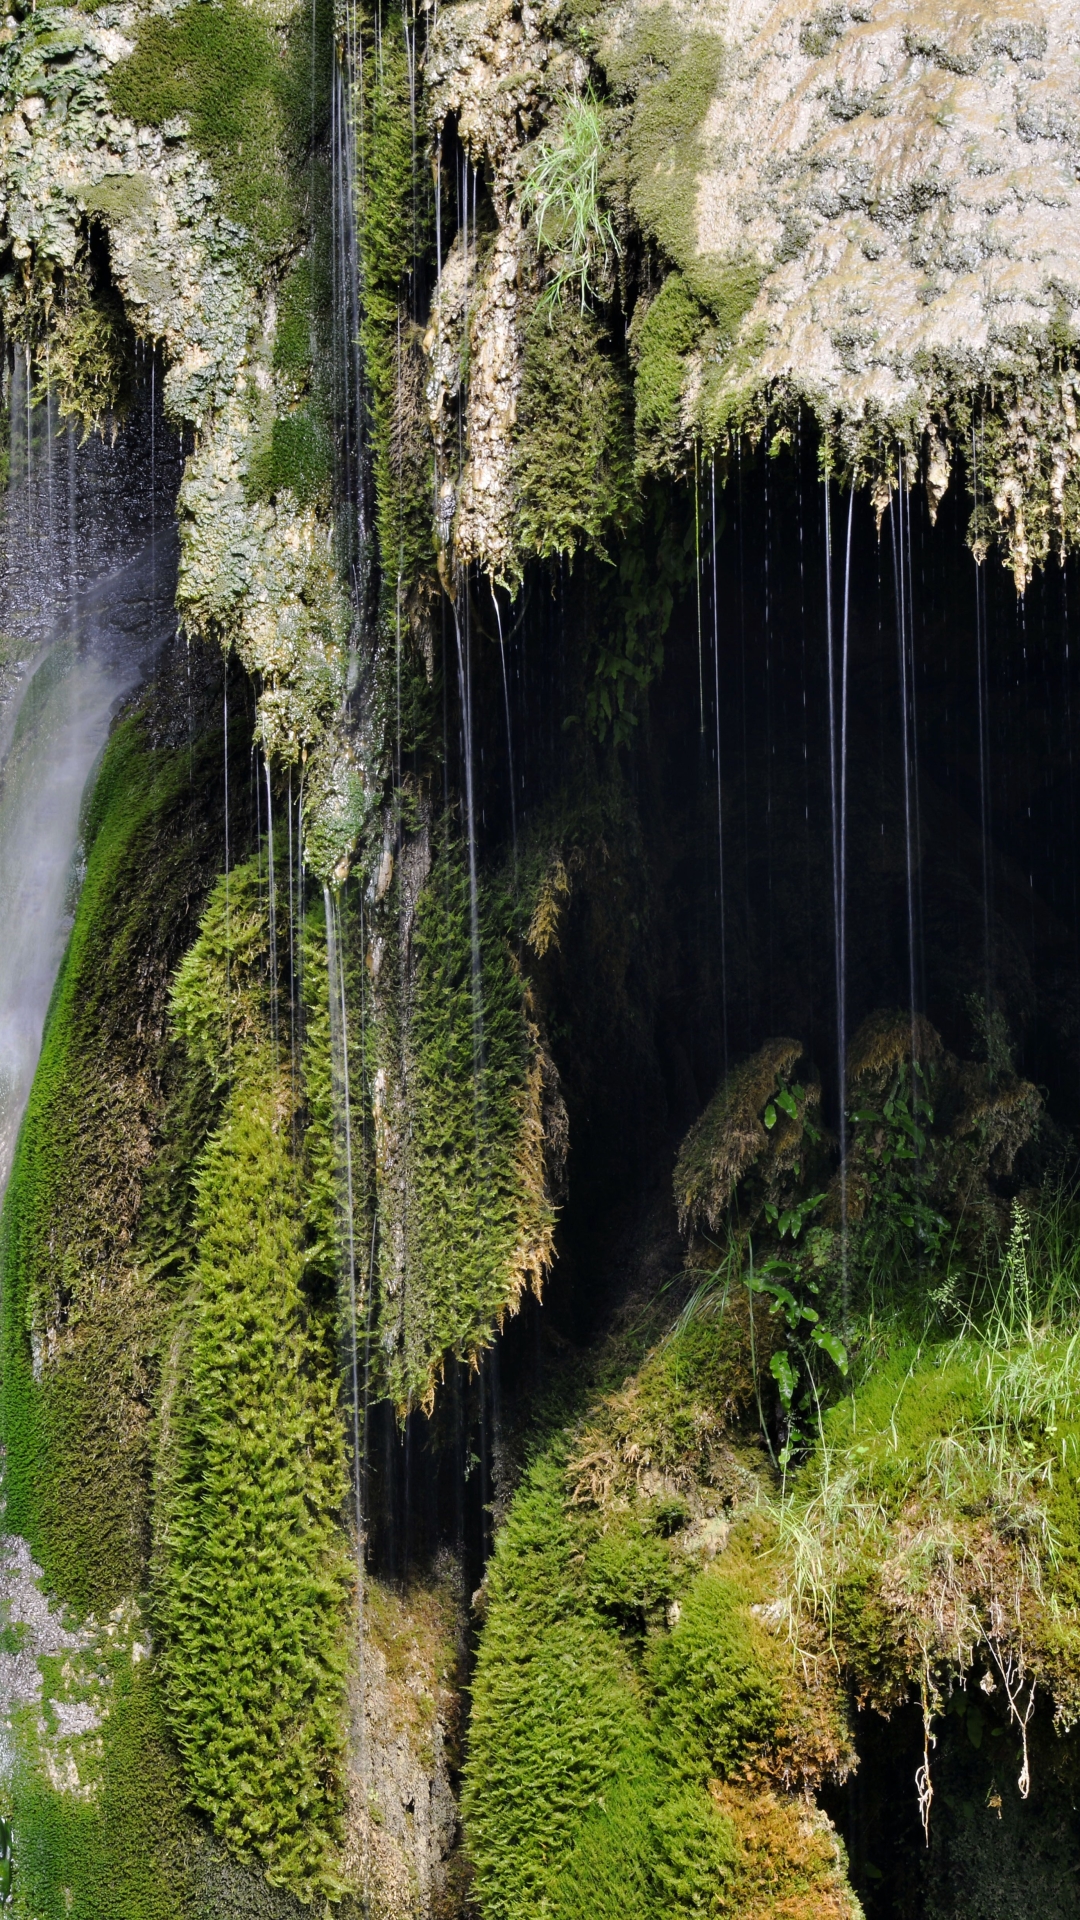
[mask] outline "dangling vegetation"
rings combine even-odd
[[[155,1518],[158,1606],[166,1637],[162,1658],[165,1703],[195,1801],[240,1856],[255,1855],[275,1879],[307,1898],[337,1886],[331,1863],[340,1819],[347,1572],[336,1516],[344,1497],[343,1434],[337,1408],[337,1358],[333,1324],[305,1292],[305,1209],[299,1168],[289,1148],[293,1098],[269,1025],[270,956],[258,863],[251,862],[218,881],[201,934],[181,965],[172,999],[173,1019],[196,1061],[229,1080],[222,1119],[196,1166],[191,1280],[171,1337],[174,1377],[165,1384]]]
[[[565,93],[554,104],[552,128],[539,139],[529,161],[521,194],[522,210],[534,217],[535,245],[550,268],[541,307],[561,307],[567,294],[573,295],[583,315],[588,305],[603,299],[620,249],[611,213],[602,200],[600,175],[605,149],[605,108],[593,93]]]
[[[430,1402],[443,1355],[473,1356],[489,1343],[505,1315],[515,1311],[526,1288],[539,1295],[552,1256],[554,1223],[550,1158],[558,1155],[559,1106],[556,1077],[541,1045],[512,938],[514,906],[494,887],[483,891],[476,948],[473,943],[469,878],[461,848],[448,835],[417,904],[413,940],[414,970],[395,1001],[396,1030],[386,1001],[378,1039],[382,1077],[374,1114],[380,1209],[383,1342],[389,1357],[388,1386],[397,1403]]]

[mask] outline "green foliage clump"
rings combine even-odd
[[[135,51],[110,70],[107,83],[114,108],[137,123],[159,128],[181,116],[189,122],[192,140],[219,180],[224,211],[271,256],[286,247],[296,230],[300,204],[289,166],[307,135],[304,93],[304,67],[302,35],[287,49],[266,16],[241,0],[191,0],[174,13],[146,16],[138,26]]]
[[[583,95],[567,92],[558,100],[556,127],[541,138],[533,150],[520,197],[521,209],[535,217],[535,240],[538,251],[552,263],[543,307],[562,306],[565,291],[574,291],[582,314],[589,303],[604,296],[613,258],[620,251],[611,215],[602,202],[600,188],[601,163],[604,151],[605,107],[590,91]]]
[[[159,1611],[164,1633],[162,1664],[167,1710],[195,1801],[237,1853],[261,1860],[271,1877],[306,1897],[335,1888],[332,1855],[340,1816],[347,1573],[336,1517],[345,1492],[333,1330],[305,1292],[304,1204],[298,1168],[290,1152],[291,1103],[286,1080],[265,1027],[232,1032],[232,1078],[221,1123],[200,1157],[196,1178],[192,1285],[177,1328],[183,1360],[163,1433],[157,1514]],[[238,896],[240,938],[252,949],[244,905],[259,882],[251,866],[219,880],[207,919],[207,943],[197,942],[179,974],[174,1005],[178,1024],[200,1046],[211,1026],[204,1009],[219,994],[226,886]],[[235,957],[239,1000],[253,988]],[[209,1044],[220,1059],[220,1028]]]
[[[477,952],[473,950],[469,877],[459,848],[447,841],[417,904],[407,1019],[386,1001],[380,1041],[392,1085],[400,1086],[400,1106],[386,1103],[375,1122],[381,1133],[383,1331],[393,1397],[401,1404],[430,1398],[435,1371],[446,1352],[469,1356],[483,1347],[528,1286],[538,1292],[552,1256],[554,1210],[548,1190],[545,1150],[546,1070],[528,1014],[526,988],[509,941],[514,908],[490,886],[481,890]]]
[[[556,1882],[551,1908],[560,1920],[616,1920],[619,1915],[634,1914],[634,1920],[691,1920],[691,1916],[716,1915],[730,1910],[729,1896],[737,1862],[734,1826],[703,1788],[673,1786],[645,1754],[632,1758],[619,1781],[585,1819],[568,1865]]]
[[[275,419],[268,433],[254,451],[249,465],[248,492],[253,499],[272,499],[279,491],[290,490],[300,507],[327,500],[332,477],[332,445],[324,425],[315,408],[306,407]]]
[[[487,1578],[487,1618],[474,1677],[469,1752],[463,1808],[477,1894],[485,1920],[521,1920],[543,1910],[560,1867],[567,1861],[587,1810],[601,1804],[645,1744],[644,1720],[627,1658],[613,1632],[583,1603],[574,1560],[580,1531],[566,1512],[562,1471],[556,1459],[545,1458],[532,1470],[498,1538]]]
[[[746,1589],[715,1574],[696,1581],[683,1600],[678,1621],[669,1636],[657,1644],[651,1662],[658,1748],[674,1774],[690,1779],[729,1776],[742,1756],[767,1746],[779,1727],[782,1703],[775,1648],[748,1614]]]
[[[521,393],[517,405],[515,448],[519,547],[544,559],[573,554],[579,544],[602,553],[608,535],[626,524],[633,500],[632,447],[629,400],[624,368],[611,354],[601,323],[587,310],[561,306],[549,309],[540,301],[525,328]]]
[[[954,1286],[936,1288],[928,1308],[963,1314],[963,1328],[953,1339],[904,1337],[901,1319],[890,1348],[881,1332],[859,1357],[861,1379],[851,1396],[822,1413],[818,1441],[781,1511],[781,1546],[789,1562],[793,1617],[826,1622],[861,1694],[887,1709],[918,1685],[929,1713],[981,1657],[1000,1680],[1004,1670],[1045,1687],[1069,1718],[1080,1699],[1080,1510],[1077,1499],[1077,1462],[1080,1458],[1080,1340],[1075,1332],[1076,1253],[1066,1253],[1066,1271],[1052,1272],[1054,1237],[1019,1208],[999,1283],[980,1306],[978,1294],[961,1307]]]
[[[217,829],[192,803],[200,779],[219,779],[220,734],[177,752],[148,750],[139,721],[130,718],[114,730],[84,823],[87,867],[71,938],[57,984],[3,1209],[0,1414],[5,1450],[6,1525],[27,1538],[52,1590],[79,1609],[106,1610],[141,1581],[147,1522],[147,1420],[164,1304],[154,1277],[133,1254],[143,1228],[142,1195],[150,1140],[164,1115],[168,1074],[167,983],[202,894]],[[196,1109],[184,1122],[196,1139],[205,1120]],[[33,1342],[45,1348],[45,1363],[35,1379]]]

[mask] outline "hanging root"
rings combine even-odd
[[[1030,1773],[1027,1730],[1034,1708],[1036,1681],[1032,1678],[1025,1705],[1021,1705],[1025,1682],[1027,1677],[1022,1647],[1017,1654],[1004,1652],[996,1635],[992,1634],[988,1641],[990,1651],[1005,1690],[1010,1716],[1018,1728],[1022,1744],[1022,1765],[1017,1784],[1021,1797],[1026,1799],[1030,1791]]]
[[[925,1667],[925,1677],[920,1689],[923,1723],[924,1745],[923,1761],[915,1776],[920,1819],[924,1833],[925,1844],[929,1847],[929,1822],[933,1793],[930,1763],[930,1750],[935,1741],[932,1731],[934,1692],[928,1661]]]

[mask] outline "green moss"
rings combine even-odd
[[[376,518],[386,608],[400,608],[404,593],[433,569],[434,553],[431,519],[432,482],[424,394],[426,366],[413,316],[417,279],[433,234],[433,197],[429,174],[415,130],[406,29],[400,11],[382,18],[377,53],[373,44],[365,61],[365,108],[359,143],[358,243],[364,268],[360,338],[370,395]]]
[[[746,1585],[710,1572],[697,1577],[682,1602],[679,1619],[669,1636],[657,1643],[649,1668],[655,1697],[654,1719],[658,1749],[675,1776],[692,1780],[730,1776],[745,1755],[767,1747],[779,1728],[782,1698],[776,1645],[751,1617]]]
[[[705,312],[686,279],[677,272],[668,276],[635,332],[636,365],[635,376],[635,420],[639,468],[644,470],[673,461],[680,441],[681,403],[687,368],[687,356],[699,345],[707,323]]]
[[[269,432],[252,455],[248,476],[248,493],[253,499],[271,499],[282,490],[290,490],[300,507],[316,503],[328,504],[332,473],[332,445],[322,420],[314,408],[307,407],[274,420]]]
[[[840,1882],[831,1845],[803,1837],[798,1804],[777,1800],[766,1782],[776,1776],[812,1778],[835,1761],[835,1700],[826,1684],[813,1700],[792,1673],[788,1646],[759,1617],[771,1577],[759,1526],[750,1509],[714,1563],[703,1565],[672,1523],[671,1482],[683,1475],[689,1498],[713,1513],[721,1497],[718,1452],[700,1446],[704,1426],[716,1436],[745,1390],[741,1357],[746,1338],[717,1319],[679,1328],[624,1387],[593,1408],[573,1435],[555,1440],[534,1465],[512,1506],[488,1569],[463,1801],[466,1837],[482,1920],[522,1920],[539,1912],[558,1920],[675,1920],[699,1914],[833,1913]],[[762,1822],[770,1829],[767,1866],[772,1905],[756,1903]],[[687,1422],[659,1448],[656,1411],[670,1423],[680,1391],[687,1402]],[[623,1446],[623,1478],[611,1471],[611,1452]]]
[[[554,1212],[546,1187],[544,1126],[545,1074],[528,1016],[525,985],[509,941],[515,907],[492,886],[481,889],[478,964],[474,970],[469,879],[460,848],[447,839],[416,907],[412,979],[393,1004],[383,997],[379,1044],[388,1082],[401,1093],[376,1116],[380,1178],[383,1347],[389,1353],[389,1389],[400,1404],[427,1399],[444,1353],[470,1355],[488,1343],[527,1285],[538,1290],[551,1255]]]
[[[340,1819],[347,1573],[336,1517],[345,1492],[334,1329],[305,1291],[304,1202],[299,1168],[290,1151],[291,1103],[287,1079],[270,1036],[253,1026],[232,1042],[232,1079],[221,1123],[201,1156],[196,1179],[192,1286],[175,1331],[182,1359],[164,1435],[157,1510],[159,1611],[165,1634],[162,1662],[167,1708],[195,1802],[238,1854],[261,1860],[271,1877],[306,1897],[334,1887],[333,1854]],[[197,942],[179,977],[175,1005],[180,1028],[197,1037],[192,1008],[218,998],[225,883],[220,881],[207,917],[207,942]],[[251,865],[227,881],[242,902],[258,881]]]
[[[572,553],[579,544],[601,551],[609,534],[626,521],[632,498],[632,456],[626,372],[613,356],[600,321],[571,303],[551,308],[539,303],[525,328],[522,385],[517,408],[515,470],[518,520],[517,537],[522,550],[547,558]]]
[[[305,256],[292,265],[279,290],[273,362],[276,369],[304,385],[310,376],[313,357],[314,312],[316,299],[316,277],[312,257]]]
[[[88,214],[101,216],[108,224],[123,223],[146,214],[153,205],[153,194],[149,179],[141,173],[109,173],[84,190],[82,195]]]
[[[89,1795],[56,1789],[42,1770],[23,1763],[16,1770],[11,1797],[17,1848],[14,1913],[31,1920],[98,1920],[107,1912],[112,1920],[178,1920],[189,1911],[188,1859],[190,1836],[183,1809],[184,1790],[177,1759],[163,1720],[156,1675],[149,1663],[132,1664],[126,1655],[114,1655],[105,1670],[99,1761]]]
[[[103,431],[106,422],[123,418],[131,403],[137,377],[134,337],[119,296],[112,288],[92,293],[86,283],[73,279],[63,302],[50,322],[45,368],[61,417],[74,419],[85,438],[92,430]]]
[[[989,1645],[1023,1664],[1070,1717],[1080,1696],[1080,1638],[1076,1613],[1080,1576],[1076,1461],[1080,1460],[1080,1378],[1072,1335],[1045,1325],[1004,1327],[999,1321],[988,1333],[879,1354],[863,1385],[824,1416],[819,1445],[799,1476],[780,1526],[790,1585],[805,1616],[827,1622],[859,1693],[887,1709],[920,1686],[933,1709]]]
[[[107,83],[115,110],[142,125],[161,127],[178,116],[188,119],[194,144],[215,173],[221,187],[223,210],[270,255],[286,247],[297,227],[301,202],[288,163],[298,154],[312,118],[322,121],[323,100],[310,98],[310,74],[306,75],[308,100],[302,99],[303,33],[308,21],[303,8],[297,16],[299,31],[285,40],[258,9],[235,0],[193,0],[173,14],[145,17],[138,27],[135,51],[110,70]]]
[[[724,43],[716,34],[686,29],[669,6],[649,10],[616,56],[608,60],[608,76],[615,89],[634,98],[628,145],[628,169],[631,204],[643,230],[684,275],[697,295],[716,311],[731,304],[730,266],[699,253],[695,183],[706,161],[701,128],[721,85],[725,59]]]
[[[487,1619],[474,1679],[468,1762],[463,1807],[477,1895],[485,1920],[523,1920],[545,1910],[556,1878],[571,1855],[584,1819],[641,1753],[645,1743],[644,1720],[628,1661],[617,1639],[582,1603],[575,1565],[578,1531],[565,1513],[562,1474],[550,1458],[533,1469],[500,1535],[489,1570]]]
[[[7,1525],[27,1537],[53,1591],[79,1608],[108,1608],[141,1580],[147,1521],[147,1419],[163,1305],[153,1274],[134,1259],[148,1144],[167,1106],[169,1044],[165,1021],[166,984],[204,886],[204,861],[217,829],[193,805],[199,779],[220,779],[220,735],[177,753],[149,751],[137,720],[119,726],[107,749],[86,821],[87,870],[71,940],[57,984],[3,1212],[0,1407],[6,1456]],[[35,1339],[48,1356],[35,1380],[32,1345]]]

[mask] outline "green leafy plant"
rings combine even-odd
[[[845,1342],[823,1321],[820,1310],[806,1295],[819,1296],[819,1285],[790,1261],[772,1256],[756,1268],[752,1264],[746,1278],[748,1291],[771,1300],[771,1312],[782,1314],[790,1337],[789,1343],[772,1353],[769,1369],[777,1386],[787,1425],[786,1436],[777,1461],[785,1472],[798,1448],[806,1444],[807,1434],[797,1425],[805,1407],[818,1404],[818,1390],[799,1336],[804,1334],[816,1348],[828,1358],[843,1376],[848,1372],[849,1359]],[[819,1194],[805,1204],[805,1212],[811,1212],[825,1197]],[[788,1231],[792,1231],[791,1214],[801,1210],[792,1208],[784,1217],[789,1220]]]
[[[566,91],[557,103],[557,125],[537,143],[521,196],[522,208],[533,214],[537,249],[550,260],[550,276],[544,298],[553,307],[561,305],[567,289],[575,290],[583,313],[590,302],[602,299],[604,273],[620,250],[610,212],[601,203],[600,170],[604,147],[605,108],[590,90],[582,95]]]
[[[949,1231],[948,1222],[926,1197],[932,1174],[934,1145],[930,1132],[934,1124],[934,1110],[930,1100],[926,1070],[917,1059],[898,1068],[893,1084],[879,1104],[858,1106],[849,1116],[854,1130],[853,1155],[857,1179],[865,1197],[860,1236],[863,1253],[871,1262],[926,1261],[939,1256]]]

